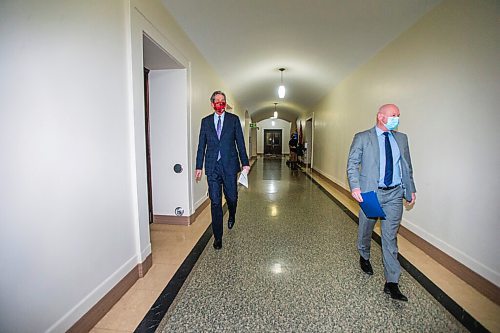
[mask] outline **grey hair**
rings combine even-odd
[[[224,92],[220,91],[214,91],[216,92],[212,92],[214,93],[212,94],[210,99],[211,103],[214,103],[215,101],[215,96],[218,95],[223,95],[225,100],[226,100],[226,96]]]

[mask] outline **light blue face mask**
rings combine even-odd
[[[386,128],[391,131],[397,128],[399,124],[399,117],[388,117],[387,123],[385,125]]]

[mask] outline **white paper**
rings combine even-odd
[[[247,188],[248,188],[248,176],[246,172],[244,171],[242,172],[241,172],[239,177],[238,182]]]

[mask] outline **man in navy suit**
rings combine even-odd
[[[215,91],[210,99],[214,113],[202,119],[197,152],[195,177],[198,182],[201,178],[203,165],[205,161],[205,173],[207,177],[209,193],[211,204],[212,226],[214,237],[213,247],[217,250],[222,248],[223,223],[222,194],[223,189],[229,211],[228,228],[232,229],[234,224],[238,197],[237,186],[237,175],[240,170],[240,159],[243,166],[243,172],[248,173],[250,169],[241,124],[238,116],[225,112],[226,104],[226,95],[221,91]]]

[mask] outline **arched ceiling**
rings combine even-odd
[[[239,105],[248,111],[254,122],[271,117],[274,110],[274,102],[278,102],[278,117],[290,121],[306,113],[340,82],[413,24],[441,0],[227,0],[162,0],[165,6],[208,61],[220,75]],[[280,81],[279,67],[284,67],[283,79],[287,91],[284,101],[278,98],[277,91]]]
[[[281,102],[277,102],[276,109],[278,113],[278,118],[292,122],[296,120],[300,115],[301,115],[308,111],[303,109],[297,105],[293,105],[292,103],[281,100]],[[268,118],[273,117],[275,109],[274,102],[270,106],[268,102],[263,102],[257,105],[254,111],[251,115],[253,122],[258,122]]]

